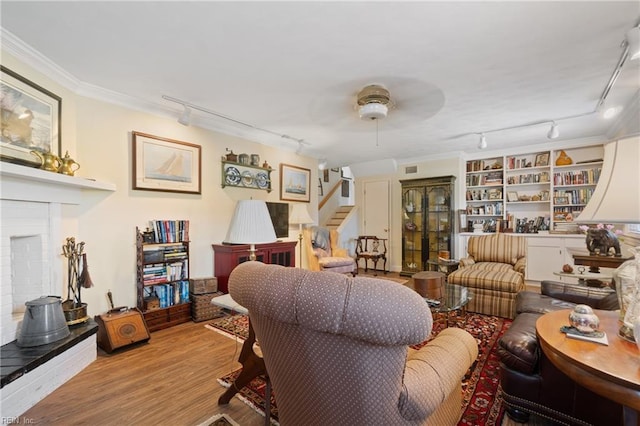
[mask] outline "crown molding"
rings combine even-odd
[[[0,27],[0,37],[2,49],[14,56],[22,62],[32,67],[57,83],[74,92],[76,91],[81,83],[78,79],[45,56],[4,28]]]
[[[183,111],[179,108],[173,108],[160,102],[147,101],[81,81],[41,53],[4,28],[0,26],[0,39],[2,50],[12,55],[21,61],[77,95],[134,110],[155,115],[177,119]],[[263,136],[254,134],[250,129],[243,129],[231,123],[224,123],[212,117],[194,117],[192,121],[192,125],[217,132],[263,144],[275,145],[266,143]]]

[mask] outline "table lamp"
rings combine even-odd
[[[293,205],[289,220],[290,223],[299,225],[299,234],[298,238],[299,240],[300,262],[300,268],[302,268],[302,239],[303,241],[302,226],[305,224],[309,224],[314,223],[313,219],[309,215],[307,208],[305,204],[298,203]]]
[[[576,222],[583,223],[616,224],[640,224],[640,137],[633,137],[607,143],[604,147],[604,157],[601,175],[594,193],[582,212],[577,217]],[[640,257],[640,247],[633,249],[635,257],[627,261],[617,268],[613,273],[620,306],[620,313],[623,323],[619,334],[633,341],[633,324],[640,315]]]
[[[229,227],[225,242],[235,244],[250,244],[250,253],[249,260],[256,261],[256,251],[255,244],[276,242],[277,238],[265,201],[257,200],[241,200],[237,203],[231,223]]]

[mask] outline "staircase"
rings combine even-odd
[[[353,208],[353,206],[340,206],[334,213],[332,217],[326,222],[325,226],[330,229],[337,229],[341,225],[345,218],[346,218]]]

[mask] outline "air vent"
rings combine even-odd
[[[405,167],[405,174],[413,174],[417,173],[417,166],[409,166]]]

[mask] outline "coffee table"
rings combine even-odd
[[[461,285],[445,283],[443,295],[440,300],[425,299],[433,313],[437,314],[437,320],[444,322],[447,327],[451,326],[453,320],[453,325],[459,320],[466,320],[466,307],[469,302],[473,298],[473,294],[465,287]]]
[[[554,365],[577,383],[599,395],[617,402],[623,405],[625,424],[638,424],[640,408],[640,352],[634,343],[628,342],[618,336],[619,324],[619,313],[615,311],[594,310],[600,321],[600,329],[607,334],[608,346],[570,338],[560,331],[560,326],[569,325],[568,315],[572,311],[567,309],[551,312],[541,316],[536,323],[536,330],[543,352]]]
[[[422,296],[429,306],[437,321],[444,321],[447,327],[451,326],[453,320],[454,325],[457,320],[464,320],[466,317],[466,307],[469,302],[473,298],[473,294],[465,287],[461,285],[447,283],[442,280],[442,285],[437,289],[432,286],[427,287],[426,292],[424,288],[420,288],[421,280],[415,280],[409,280],[407,285]],[[432,285],[440,281],[438,275],[445,275],[438,272],[422,272],[424,278],[428,273]],[[415,273],[414,278],[419,275]]]

